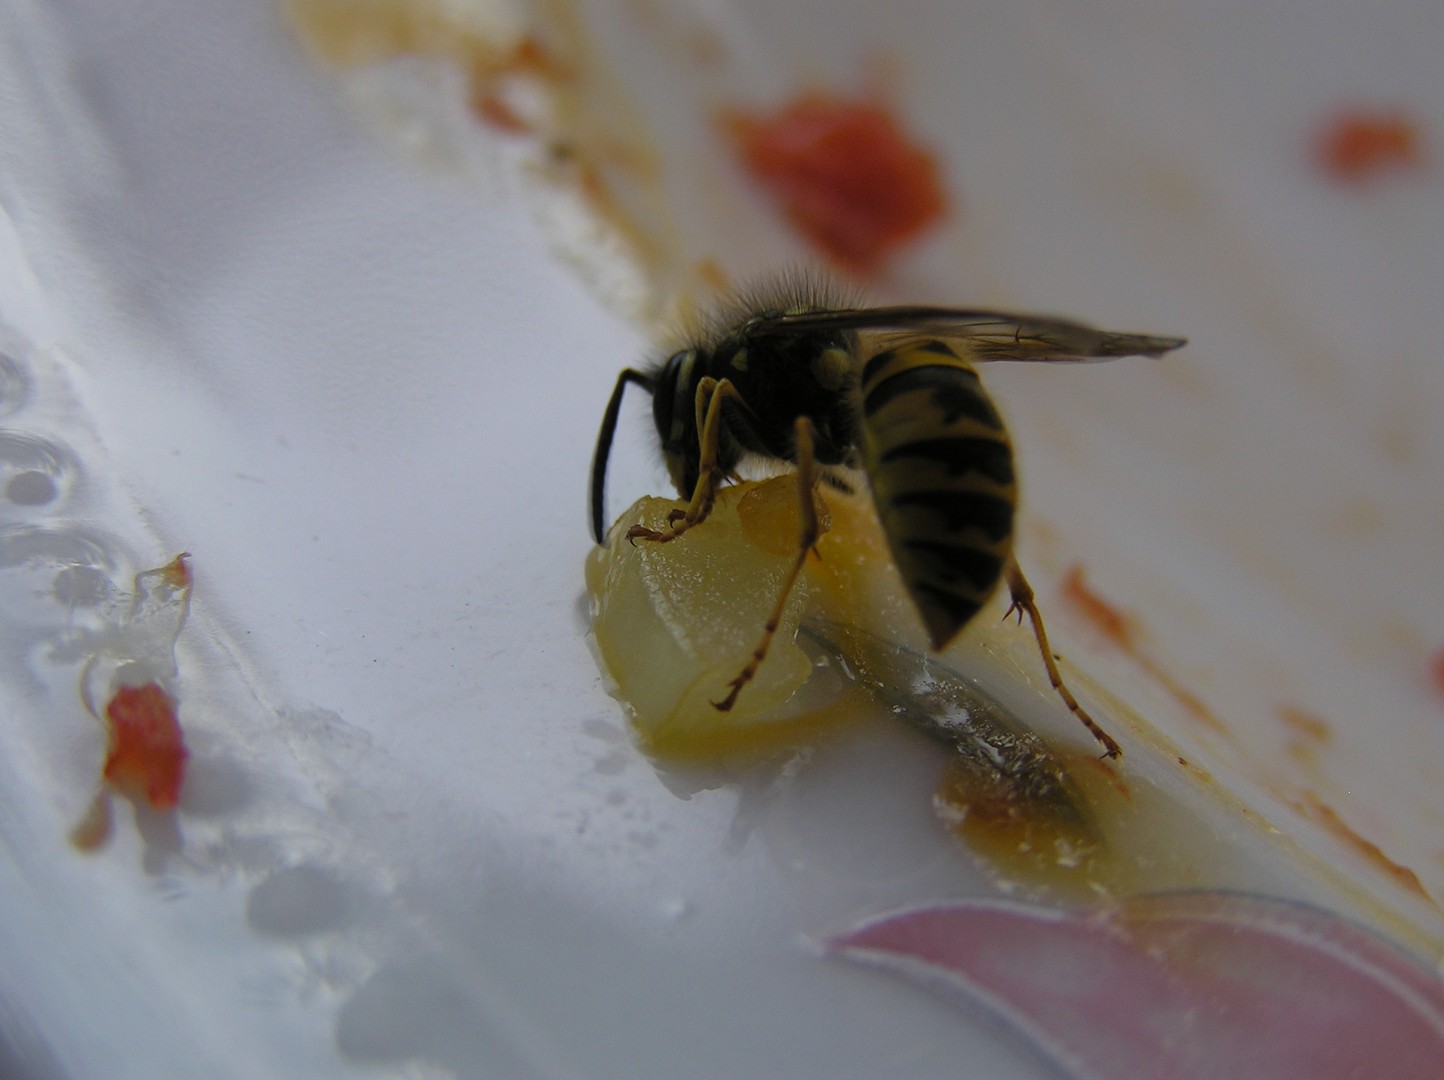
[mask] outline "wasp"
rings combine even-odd
[[[1051,685],[1112,758],[1121,748],[1080,705],[1060,676],[1033,593],[1012,550],[1018,496],[1013,448],[1006,428],[975,367],[993,361],[1069,363],[1137,356],[1158,357],[1185,344],[1182,338],[1108,332],[1060,318],[930,306],[832,307],[824,297],[793,296],[791,303],[741,301],[723,313],[691,343],[648,370],[621,370],[602,419],[590,477],[593,538],[603,542],[605,473],[624,393],[629,383],[651,393],[656,430],[670,477],[687,504],[672,511],[663,530],[634,525],[626,533],[631,542],[673,543],[707,520],[720,484],[735,479],[745,457],[795,465],[802,516],[797,554],[755,650],[715,708],[729,710],[764,660],[790,595],[821,532],[815,494],[823,481],[848,491],[860,479],[868,486],[893,559],[935,651],[940,651],[967,625],[1004,581],[1011,596],[1007,615],[1029,618]]]

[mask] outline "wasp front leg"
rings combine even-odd
[[[766,655],[782,619],[791,593],[800,577],[808,555],[812,553],[824,527],[818,515],[817,491],[822,474],[816,464],[814,454],[815,430],[809,417],[799,416],[794,423],[797,471],[796,484],[799,501],[800,532],[796,557],[783,582],[776,601],[761,638],[746,666],[729,684],[730,691],[722,701],[712,703],[720,711],[728,711],[733,707],[741,691],[755,676]]]
[[[1015,560],[1010,558],[1005,573],[1011,596],[1011,605],[1004,617],[1017,613],[1020,623],[1024,612],[1029,616],[1051,685],[1074,715],[1082,722],[1105,749],[1104,758],[1118,758],[1121,754],[1121,748],[1081,706],[1063,681],[1052,654],[1040,614],[1034,600],[1034,592]]]
[[[699,433],[699,474],[688,507],[674,510],[668,516],[668,530],[655,530],[639,525],[631,527],[627,534],[629,540],[641,539],[663,543],[673,541],[708,517],[715,502],[717,488],[726,475],[718,464],[723,402],[730,399],[746,406],[741,395],[730,381],[707,377],[699,380],[695,400],[697,429]]]

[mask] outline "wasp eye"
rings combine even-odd
[[[691,392],[691,374],[695,360],[695,351],[685,350],[673,355],[665,362],[657,376],[653,396],[653,413],[658,433],[664,444],[676,443],[681,435],[678,425],[685,423]]]

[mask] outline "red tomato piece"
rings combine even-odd
[[[1318,136],[1316,154],[1320,165],[1335,179],[1352,183],[1367,181],[1382,173],[1417,168],[1423,164],[1422,137],[1416,124],[1400,111],[1339,110],[1325,125]]]
[[[905,133],[892,113],[882,105],[808,94],[772,115],[732,113],[724,117],[748,172],[773,195],[792,224],[829,259],[852,272],[864,274],[876,272],[895,251],[940,221],[948,211],[936,158]]]
[[[163,688],[154,682],[139,687],[121,686],[106,706],[106,716],[110,724],[110,744],[103,771],[105,781],[126,794],[143,798],[155,809],[168,809],[176,806],[183,780],[187,752],[173,701]]]

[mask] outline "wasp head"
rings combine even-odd
[[[591,484],[591,507],[594,538],[601,544],[604,536],[604,488],[607,463],[619,416],[622,397],[628,382],[639,385],[653,395],[653,416],[664,461],[671,480],[683,499],[692,496],[702,470],[697,414],[698,384],[703,378],[713,353],[692,347],[676,352],[650,373],[627,369],[621,372],[603,418],[593,461]],[[718,462],[725,470],[735,463],[737,454],[734,442],[723,433]]]

